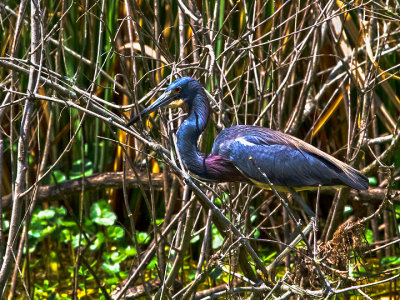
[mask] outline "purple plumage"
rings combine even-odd
[[[183,99],[189,110],[188,116],[177,132],[177,146],[183,162],[191,172],[207,180],[230,182],[238,181],[251,182],[263,187],[267,188],[268,181],[280,189],[293,188],[298,190],[314,188],[320,186],[346,185],[359,190],[368,189],[368,179],[357,170],[299,139],[281,132],[262,127],[245,125],[233,126],[222,131],[215,140],[211,154],[207,155],[200,153],[197,148],[197,141],[207,125],[210,108],[204,89],[198,81],[190,77],[184,77],[176,80],[168,87],[163,95],[149,107],[133,118],[127,125],[134,123],[142,114],[147,114],[173,102],[178,99]]]

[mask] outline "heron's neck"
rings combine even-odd
[[[177,144],[179,152],[183,162],[191,172],[206,178],[206,174],[202,174],[206,172],[205,163],[205,155],[199,152],[197,148],[198,139],[205,128],[207,124],[210,111],[210,105],[203,89],[200,87],[192,101],[188,101],[189,109],[189,116],[180,127],[177,133]]]

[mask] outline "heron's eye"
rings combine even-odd
[[[181,89],[181,87],[178,87],[173,90],[177,93],[180,93]]]

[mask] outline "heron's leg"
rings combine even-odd
[[[315,217],[315,214],[311,208],[306,204],[302,198],[292,187],[288,187],[288,189],[290,193],[297,202],[304,210],[307,214],[307,215],[311,217]]]

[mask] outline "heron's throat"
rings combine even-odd
[[[210,111],[210,105],[202,87],[197,92],[193,98],[187,101],[189,108],[189,116],[180,127],[177,133],[177,144],[179,152],[183,162],[190,171],[202,177],[205,170],[205,155],[199,152],[197,146],[198,140],[201,134],[204,130],[207,124]]]

